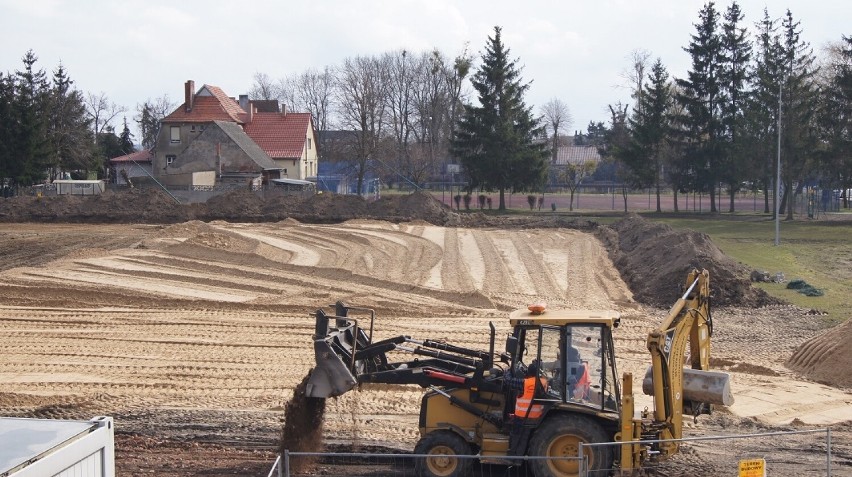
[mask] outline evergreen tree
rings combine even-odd
[[[744,147],[743,153],[752,158],[749,167],[751,177],[757,180],[764,193],[764,213],[770,213],[769,201],[775,178],[778,130],[779,92],[782,71],[781,44],[776,20],[770,18],[768,12],[765,8],[763,19],[756,25],[757,31],[754,69],[751,78],[751,90],[746,99],[743,126],[743,133],[747,136],[742,143]]]
[[[129,154],[135,151],[135,147],[132,140],[133,136],[129,129],[127,120],[126,115],[123,120],[123,129],[120,136],[120,146],[124,155]]]
[[[744,17],[738,4],[734,1],[725,12],[721,38],[722,56],[720,75],[724,99],[721,108],[721,122],[727,145],[722,178],[728,184],[729,200],[729,212],[735,212],[735,194],[739,190],[748,170],[742,134],[744,107],[749,77],[749,64],[751,57],[751,48],[746,29],[740,26]]]
[[[477,92],[480,106],[466,105],[454,136],[452,151],[464,167],[468,175],[470,189],[499,190],[499,210],[505,210],[505,191],[533,190],[543,184],[546,177],[547,159],[549,154],[544,128],[523,101],[523,96],[530,86],[521,82],[520,73],[515,61],[509,59],[509,51],[502,43],[500,27],[495,27],[494,37],[489,37],[482,59],[483,63],[471,79],[474,88]]]
[[[792,194],[800,192],[809,170],[814,168],[815,151],[818,145],[818,137],[815,113],[818,109],[818,90],[815,78],[816,73],[815,58],[808,43],[801,40],[800,22],[794,20],[789,9],[782,21],[782,51],[784,78],[782,85],[782,133],[781,137],[782,165],[782,182],[784,186],[779,213],[785,210],[788,221],[793,219]],[[798,190],[793,190],[794,183],[798,183]]]
[[[701,191],[709,191],[711,200],[711,212],[717,212],[715,197],[715,187],[724,169],[722,143],[721,145],[722,125],[720,121],[722,97],[720,64],[722,59],[722,47],[718,25],[719,15],[713,2],[708,2],[699,13],[699,23],[695,25],[696,33],[692,36],[689,46],[683,49],[692,56],[692,64],[686,79],[678,79],[677,83],[680,89],[676,99],[682,103],[684,114],[679,118],[682,128],[686,157],[693,158],[690,166],[696,180],[694,187]]]
[[[49,135],[54,155],[50,162],[52,178],[56,178],[59,171],[90,170],[93,165],[92,135],[82,94],[77,90],[72,88],[73,83],[61,63],[53,75],[53,84],[50,97],[49,122]]]
[[[13,149],[10,175],[17,184],[28,185],[44,180],[53,155],[48,137],[48,107],[50,96],[50,90],[44,71],[34,69],[38,58],[30,49],[23,58],[24,70],[15,72],[15,96],[12,115],[17,119],[13,131]]]
[[[4,187],[8,179],[14,177],[12,164],[14,156],[14,133],[16,129],[16,122],[13,110],[14,106],[14,101],[15,87],[13,78],[0,72],[0,189],[5,195],[6,189]]]
[[[667,71],[659,58],[652,67],[642,95],[628,123],[631,135],[630,148],[631,152],[624,155],[626,167],[631,171],[635,187],[654,187],[656,192],[656,211],[661,213],[661,194],[664,166],[671,130],[669,114],[672,100]]]
[[[820,114],[821,135],[825,148],[821,163],[822,173],[827,180],[828,184],[833,184],[844,190],[852,188],[852,37],[843,37],[839,48],[839,55],[830,66],[831,70],[828,83],[823,90],[823,99]],[[844,208],[850,207],[850,197],[844,196]]]

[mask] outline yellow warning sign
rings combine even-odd
[[[739,461],[739,477],[766,477],[766,463],[764,459],[745,459]]]

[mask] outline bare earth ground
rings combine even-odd
[[[403,334],[485,349],[489,320],[504,337],[508,311],[535,301],[546,301],[550,307],[613,308],[623,313],[622,326],[616,331],[619,371],[634,373],[636,390],[649,360],[644,338],[666,312],[638,304],[595,235],[572,229],[503,229],[444,227],[422,222],[351,221],[332,225],[307,225],[287,220],[275,223],[252,224],[194,221],[172,225],[75,225],[18,223],[0,225],[0,406],[1,415],[86,419],[101,414],[115,416],[118,475],[266,475],[273,461],[285,403],[313,363],[311,311],[339,300],[377,310],[377,339]],[[688,424],[687,437],[832,427],[833,475],[852,475],[852,392],[810,381],[784,366],[799,346],[826,331],[820,317],[786,305],[715,309],[714,365],[731,372],[736,405]],[[411,451],[416,440],[419,387],[374,386],[328,401],[325,422],[326,445],[338,449],[386,447]],[[656,471],[661,475],[734,475],[739,458],[765,456],[774,475],[818,475],[825,466],[825,441],[804,436],[780,439],[690,443],[679,456]],[[673,304],[679,283],[671,283]],[[639,408],[651,402],[641,396]]]

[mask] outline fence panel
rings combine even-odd
[[[694,437],[672,440],[642,441],[643,445],[660,442],[680,442],[680,451],[670,459],[662,462],[648,462],[643,467],[645,474],[673,476],[698,476],[739,475],[739,461],[761,459],[765,462],[766,475],[791,477],[852,475],[831,452],[831,429],[810,430]],[[356,477],[415,477],[417,473],[416,460],[428,456],[413,454],[362,453],[319,453],[287,452],[276,461],[268,476],[295,477],[320,475]],[[549,458],[528,456],[511,458],[511,465],[489,464],[481,463],[477,455],[447,457],[448,459],[469,460],[470,471],[466,474],[472,477],[532,477],[530,461]],[[577,455],[583,455],[584,447],[611,446],[616,454],[622,442],[582,444]],[[606,477],[611,471],[589,472],[582,468],[580,475],[586,477]],[[578,465],[579,457],[561,459]]]

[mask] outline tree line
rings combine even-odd
[[[60,63],[50,76],[37,65],[38,58],[31,49],[22,58],[22,67],[12,73],[0,73],[0,189],[4,195],[14,194],[17,188],[68,177],[76,179],[109,179],[108,159],[127,154],[135,151],[134,138],[129,127],[127,117],[123,117],[120,132],[116,131],[114,123],[128,110],[112,102],[105,93],[84,93],[77,89],[66,68]],[[153,146],[160,120],[175,107],[165,97],[149,100],[137,106],[138,113],[135,119],[142,132],[143,145]]]
[[[699,12],[692,39],[684,49],[691,57],[691,66],[684,78],[671,79],[660,58],[650,65],[648,52],[634,52],[630,77],[634,80],[632,109],[620,103],[610,106],[610,124],[594,123],[589,126],[590,135],[602,136],[600,150],[614,165],[618,177],[630,187],[654,189],[657,199],[656,211],[660,211],[661,190],[669,187],[674,195],[674,208],[678,211],[678,194],[696,192],[710,194],[712,212],[718,212],[716,195],[725,189],[729,212],[735,212],[734,194],[746,188],[763,191],[764,212],[775,211],[792,219],[792,195],[801,193],[806,185],[818,185],[826,189],[848,189],[852,183],[852,155],[850,149],[850,119],[852,111],[852,38],[844,36],[831,50],[824,63],[819,65],[810,45],[801,39],[801,27],[789,10],[782,18],[772,19],[766,9],[751,37],[739,5],[733,1],[723,13],[710,1]],[[781,193],[775,206],[769,203],[775,189],[779,153]]]

